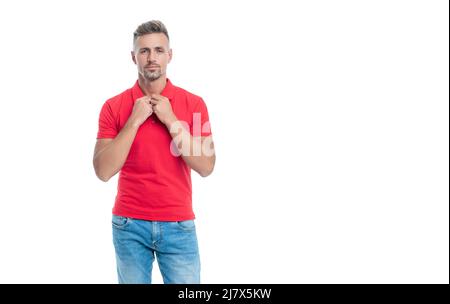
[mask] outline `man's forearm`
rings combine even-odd
[[[209,144],[213,147],[208,147],[209,153],[205,153],[201,139],[201,137],[193,137],[183,124],[174,117],[165,124],[170,133],[174,143],[179,153],[188,166],[204,177],[208,176],[213,170],[215,163],[215,156],[212,140]]]
[[[94,166],[98,176],[104,181],[108,180],[118,172],[119,172],[126,160],[130,149],[136,135],[139,126],[129,122],[128,121],[116,137],[94,156]]]

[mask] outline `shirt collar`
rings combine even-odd
[[[171,82],[169,78],[166,78],[166,85],[161,93],[161,95],[166,97],[170,100],[172,100],[174,96],[175,90],[175,88]],[[139,85],[138,79],[132,89],[132,94],[134,102],[135,100],[144,96],[144,94],[142,90]]]

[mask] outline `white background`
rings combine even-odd
[[[0,1],[0,126],[1,130],[0,169],[0,283],[116,283],[116,276],[111,231],[111,210],[116,192],[117,177],[104,184],[95,177],[92,160],[100,108],[107,99],[132,86],[138,75],[130,57],[132,33],[140,23],[153,19],[161,19],[169,29],[174,56],[167,73],[173,83],[203,97],[208,106],[216,147],[217,161],[214,173],[205,179],[193,174],[194,205],[201,254],[203,283],[449,283],[449,4],[447,0],[419,1],[82,1]],[[155,262],[153,281],[160,284],[162,280]]]

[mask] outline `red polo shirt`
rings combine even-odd
[[[192,191],[190,169],[181,157],[172,155],[170,148],[172,139],[166,126],[161,123],[154,113],[139,128],[126,160],[120,172],[118,184],[118,190],[112,214],[133,218],[160,221],[178,221],[194,219],[195,217],[192,207]],[[211,134],[209,130],[209,118],[207,108],[202,98],[174,85],[167,78],[167,83],[161,94],[169,99],[174,113],[178,120],[188,122],[191,134],[195,136],[207,136]],[[135,100],[144,96],[137,80],[135,85],[131,88],[105,102],[100,113],[97,138],[114,138],[124,126],[131,114]],[[201,121],[202,128],[193,128],[193,121]],[[194,118],[194,113],[199,113]],[[200,113],[201,119],[197,119]]]

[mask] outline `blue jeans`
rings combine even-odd
[[[113,215],[112,221],[113,233],[113,241],[115,249],[117,266],[118,278],[120,284],[150,284],[151,280],[152,268],[153,262],[156,256],[163,280],[165,284],[200,284],[200,260],[194,220],[167,222],[141,220],[125,217]]]

